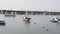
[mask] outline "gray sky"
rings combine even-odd
[[[60,0],[0,0],[0,9],[4,9],[11,10],[30,10],[33,11],[31,10],[38,11],[45,11],[43,10],[52,11],[60,11]]]

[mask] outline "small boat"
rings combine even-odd
[[[25,17],[23,17],[23,21],[30,21],[31,18]]]
[[[0,18],[0,25],[5,25],[5,20]]]
[[[31,18],[28,17],[28,12],[26,10],[26,14],[23,18],[23,21],[28,22],[30,22]]]
[[[11,14],[7,14],[7,13],[4,14],[6,18],[7,17],[15,17],[16,15],[16,13],[12,12]]]
[[[56,22],[60,21],[59,17],[55,17],[51,20],[49,21]]]
[[[6,25],[5,21],[4,16],[3,14],[0,14],[0,25]]]

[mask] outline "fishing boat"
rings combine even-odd
[[[23,21],[30,21],[31,18],[24,16],[23,19]]]
[[[59,17],[55,17],[51,20],[49,21],[53,22],[57,22],[60,21],[60,18]]]
[[[24,21],[26,22],[31,20],[32,19],[28,17],[28,14],[26,10],[26,15],[24,15],[23,20]]]

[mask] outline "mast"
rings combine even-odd
[[[28,17],[28,13],[27,10],[25,16]]]

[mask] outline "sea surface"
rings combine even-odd
[[[11,17],[6,16],[8,17],[4,16],[3,20],[4,18],[5,20],[6,25],[4,26],[0,26],[0,34],[60,34],[60,23],[56,23],[49,21],[52,19],[54,19],[52,18],[57,16],[45,15],[29,15],[27,16],[31,18],[30,23],[27,23],[22,20],[22,17],[25,15],[17,15],[14,17],[11,16]],[[2,17],[2,16],[1,15],[1,17]]]

